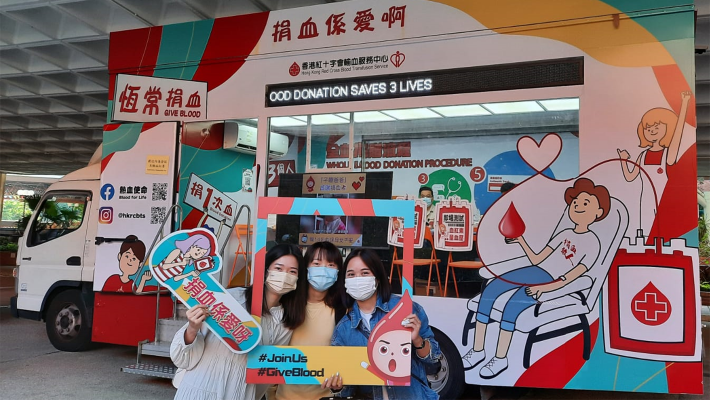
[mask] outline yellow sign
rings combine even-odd
[[[154,155],[148,155],[146,163],[146,174],[163,175],[167,175],[169,170],[170,156]]]
[[[303,174],[302,194],[306,195],[311,194],[350,194],[365,193],[366,177],[366,173],[336,173],[332,174]]]

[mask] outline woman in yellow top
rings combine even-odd
[[[306,265],[308,265],[308,279],[309,283],[307,300],[304,298],[301,310],[304,310],[301,316],[303,322],[293,331],[289,346],[329,346],[335,325],[346,313],[335,284],[338,276],[338,272],[343,266],[342,256],[338,248],[330,242],[316,242],[308,248],[305,255]],[[331,395],[331,391],[323,388],[319,385],[279,385],[275,395],[276,400],[317,400]]]

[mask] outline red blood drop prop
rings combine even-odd
[[[523,221],[513,203],[511,203],[508,209],[499,224],[499,230],[502,235],[507,238],[516,238],[521,236],[524,234],[526,227],[524,221]]]

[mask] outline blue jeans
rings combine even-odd
[[[526,286],[548,283],[554,280],[546,271],[537,266],[529,266],[502,274],[500,277],[515,283],[509,283],[497,278],[493,279],[484,289],[479,302],[476,318],[477,321],[486,324],[490,322],[490,315],[496,300],[503,294],[511,290],[515,290],[515,293],[510,297],[503,310],[500,326],[501,330],[512,331],[515,329],[515,323],[518,317],[523,311],[537,303],[538,302],[525,292]]]

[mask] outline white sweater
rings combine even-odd
[[[175,396],[176,400],[188,399],[193,400],[260,399],[270,385],[262,385],[246,384],[247,355],[232,353],[204,324],[192,344],[187,345],[184,341],[184,334],[189,324],[185,324],[175,335],[171,344],[170,354],[172,360],[178,368],[185,370],[184,374],[179,382],[177,392]],[[266,345],[288,345],[292,332],[281,324],[283,313],[283,307],[279,306],[270,309],[270,315],[263,316],[261,320],[262,335],[261,344]],[[233,296],[245,307],[246,302],[245,289],[241,288],[227,290]]]

